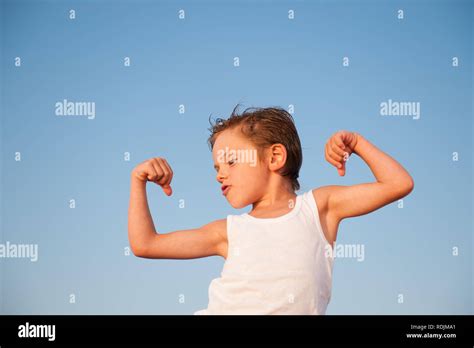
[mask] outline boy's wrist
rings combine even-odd
[[[146,186],[146,181],[141,180],[136,174],[137,173],[132,172],[131,175],[131,180],[132,184],[137,185],[141,185]]]
[[[358,149],[359,151],[361,144],[364,140],[363,136],[356,132],[353,132],[354,135],[356,140],[355,139],[355,144],[353,150],[353,152],[359,155]]]

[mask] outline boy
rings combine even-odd
[[[132,251],[137,257],[163,259],[188,259],[219,255],[226,260],[220,277],[212,281],[209,288],[209,306],[194,314],[324,314],[331,294],[333,259],[327,252],[336,239],[339,224],[343,219],[367,214],[407,195],[413,190],[414,182],[410,175],[399,163],[376,147],[358,133],[340,130],[330,137],[325,146],[325,159],[335,166],[340,176],[345,175],[345,161],[354,152],[366,162],[375,177],[375,182],[347,186],[333,185],[316,188],[300,195],[295,193],[299,188],[298,176],[302,163],[302,153],[300,141],[292,116],[282,108],[249,108],[239,115],[236,107],[228,120],[219,119],[211,128],[210,144],[221,191],[233,208],[239,209],[252,204],[251,212],[240,215],[230,215],[197,228],[162,234],[156,232],[147,204],[146,184],[149,180],[161,186],[166,195],[172,195],[171,182],[174,173],[165,158],[156,157],[139,164],[131,173],[131,190],[128,232]]]

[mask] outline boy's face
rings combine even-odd
[[[218,135],[213,148],[213,156],[214,166],[217,172],[216,179],[224,188],[223,193],[233,208],[240,209],[257,201],[265,191],[270,173],[268,167],[258,158],[257,149],[250,141],[243,136],[238,128],[224,130]]]

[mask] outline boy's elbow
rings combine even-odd
[[[146,249],[141,245],[134,243],[130,243],[131,250],[133,254],[137,257],[146,258]]]
[[[409,176],[409,177],[401,179],[399,179],[391,183],[387,188],[387,189],[386,193],[389,200],[391,202],[401,199],[409,194],[413,191],[414,187],[414,183],[413,179]]]
[[[401,194],[400,192],[402,198],[406,196],[412,192],[414,188],[414,181],[412,177],[411,176],[407,176],[409,177],[401,183],[400,186]]]

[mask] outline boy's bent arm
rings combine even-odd
[[[327,191],[327,205],[328,211],[338,221],[348,217],[353,217],[367,214],[409,194],[414,189],[414,181],[406,170],[394,159],[380,150],[360,135],[357,133],[357,142],[354,151],[357,154],[368,164],[377,181],[370,183],[366,183],[349,186],[342,186],[336,185],[326,186],[323,190]]]
[[[224,236],[224,232],[226,228],[226,219],[220,219],[195,229],[182,230],[161,234],[156,234],[148,240],[147,244],[141,247],[140,252],[135,255],[144,258],[163,259],[191,259],[217,255],[226,258],[227,254],[226,245],[226,240]]]
[[[128,235],[131,249],[136,256],[146,258],[169,259],[186,259],[197,258],[215,255],[226,257],[227,253],[226,247],[227,243],[226,232],[226,219],[217,220],[199,228],[195,229],[177,231],[164,234],[158,234],[155,229],[148,205],[146,191],[146,183],[136,179],[132,176],[130,202],[128,214]]]

